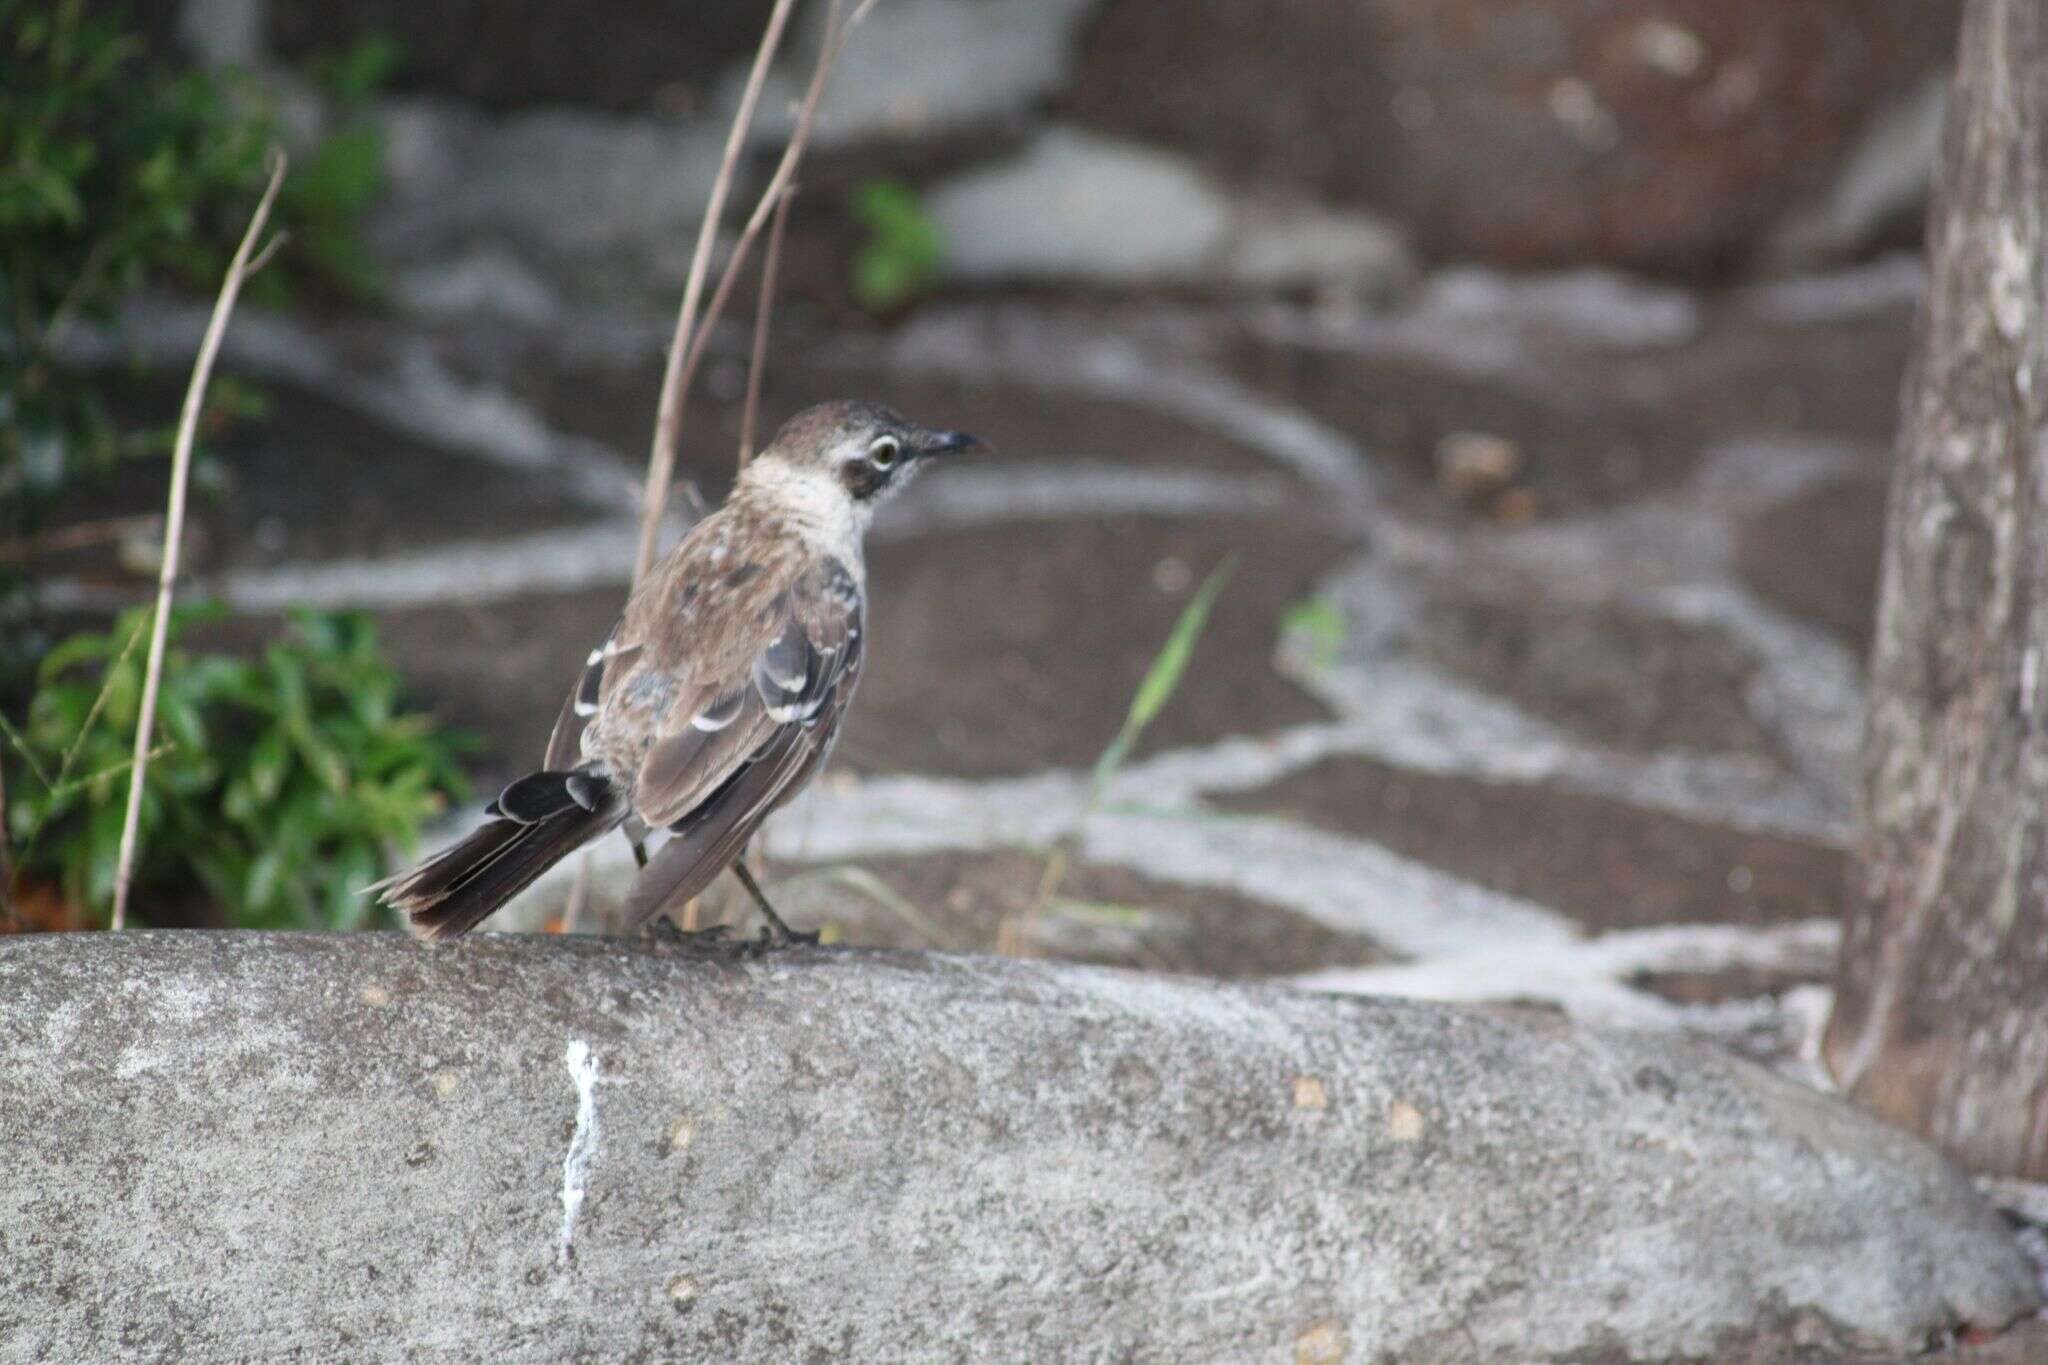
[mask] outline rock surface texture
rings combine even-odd
[[[1959,1324],[2001,1324],[2036,1304],[2029,1269],[1997,1217],[1928,1148],[1758,1069],[1683,1041],[1592,1032],[1433,1005],[1343,1000],[1015,961],[826,952],[734,964],[611,942],[487,938],[434,952],[399,938],[141,934],[20,940],[0,946],[0,1141],[13,1156],[0,1180],[0,1359],[256,1357],[800,1359],[1655,1359],[1736,1351],[1795,1316],[1839,1339],[1906,1351]]]

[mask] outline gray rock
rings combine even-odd
[[[1201,274],[1229,234],[1229,210],[1224,198],[1183,158],[1056,127],[1039,137],[1019,157],[972,171],[931,194],[926,206],[945,238],[949,272],[966,280],[1061,278],[1128,284],[1184,279]]]
[[[560,304],[547,283],[509,251],[487,247],[471,252],[413,266],[398,274],[391,293],[401,307],[416,315],[438,319],[487,318],[495,316],[534,327],[549,325],[560,318]]]
[[[881,137],[932,137],[1024,114],[1065,83],[1076,30],[1097,0],[892,0],[871,10],[847,44],[820,107],[813,145],[825,148]],[[812,4],[799,22],[806,30],[765,86],[755,134],[779,144],[794,124],[793,113],[808,84],[822,38],[825,6]],[[736,63],[722,84],[720,111],[736,107],[747,64]]]
[[[184,0],[177,13],[176,31],[186,51],[202,66],[211,69],[257,66],[263,55],[265,0]]]
[[[679,278],[719,164],[724,130],[705,121],[673,122],[558,108],[490,118],[437,98],[385,100],[377,112],[386,137],[389,190],[373,211],[370,230],[378,247],[402,264],[437,259],[499,244],[546,264],[613,261],[625,252],[619,270],[641,262]]]
[[[1887,227],[1923,216],[1940,148],[1948,91],[1946,71],[1926,78],[1917,88],[1883,105],[1820,193],[1796,207],[1764,241],[1762,255],[1767,264],[1783,271],[1806,270],[1838,264],[1868,249]]]
[[[927,207],[946,240],[948,270],[968,281],[1059,280],[1125,286],[1152,284],[1339,285],[1382,291],[1408,275],[1411,262],[1397,232],[1371,216],[1280,205],[1228,193],[1184,157],[1057,126],[1043,133],[1015,159],[974,170],[933,192]]]
[[[749,1359],[1270,1359],[1535,1360],[1597,1350],[1603,1360],[1720,1353],[1797,1315],[1904,1350],[1954,1322],[2002,1324],[2037,1301],[2016,1243],[1967,1182],[1918,1142],[1741,1062],[1673,1040],[1612,1036],[1428,1005],[1354,1001],[1028,962],[807,951],[736,965],[608,941],[489,937],[434,951],[401,938],[148,933],[0,942],[0,1144],[0,1358]]]

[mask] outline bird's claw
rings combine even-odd
[[[784,926],[763,924],[756,935],[744,944],[745,955],[751,957],[761,957],[772,951],[797,947],[811,947],[821,944],[821,934],[817,932],[802,932],[790,930]]]
[[[684,930],[665,914],[656,917],[647,930],[650,937],[673,949],[699,952],[739,950],[743,954],[747,952],[750,945],[733,940],[731,925],[722,923],[695,930]]]

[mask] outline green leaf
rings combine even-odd
[[[1335,603],[1323,598],[1312,598],[1293,604],[1282,616],[1280,627],[1283,639],[1290,647],[1302,650],[1311,663],[1319,667],[1328,667],[1340,654],[1348,638],[1349,622],[1344,610]]]
[[[282,195],[289,207],[309,216],[335,218],[352,216],[366,207],[384,185],[384,134],[372,124],[345,125],[326,138],[303,165],[287,179]]]
[[[867,228],[867,237],[853,261],[852,288],[857,301],[874,312],[897,308],[929,287],[937,278],[944,261],[944,238],[912,188],[894,180],[867,180],[856,189],[850,202],[851,214]]]
[[[1161,651],[1156,656],[1136,692],[1121,730],[1098,760],[1091,778],[1095,794],[1112,778],[1146,728],[1155,720],[1179,687],[1216,600],[1234,569],[1234,555],[1209,574],[1182,612]]]
[[[363,36],[346,52],[317,64],[316,76],[335,98],[344,103],[359,103],[385,87],[404,60],[404,47],[394,36],[383,32],[372,32]]]

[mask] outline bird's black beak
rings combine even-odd
[[[965,432],[954,430],[928,431],[921,434],[914,447],[920,456],[936,456],[988,451],[988,446],[977,438]]]

